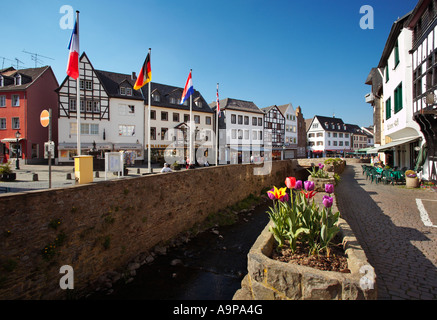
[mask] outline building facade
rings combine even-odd
[[[269,107],[261,109],[264,113],[264,144],[268,144],[272,146],[272,160],[280,160],[284,159],[285,147],[285,117],[277,106],[274,105]]]
[[[95,70],[87,56],[84,52],[79,59],[80,103],[80,132],[81,154],[88,154],[92,153],[103,159],[105,152],[124,151],[126,162],[130,164],[144,159],[144,100],[140,92],[133,89],[135,79],[133,75],[124,74]],[[76,80],[67,76],[57,90],[59,103],[59,132],[58,161],[62,163],[72,163],[77,153],[77,133]]]
[[[424,179],[431,180],[437,183],[437,72],[437,0],[420,0],[412,12],[406,24],[408,28],[412,33],[412,41],[411,56],[413,77],[412,106],[412,114],[424,137],[423,143],[418,146],[418,159],[414,168],[419,171]]]
[[[350,133],[346,125],[340,118],[331,117],[327,117],[316,115],[310,123],[307,132],[307,138],[308,144],[307,146],[308,156],[312,158],[317,157],[341,157],[345,156],[347,152],[351,152],[351,145]]]
[[[219,119],[219,164],[224,164],[229,163],[233,164],[240,163],[249,163],[251,158],[259,158],[264,156],[263,148],[264,142],[264,112],[259,109],[253,102],[229,98],[227,98],[219,101],[220,105],[220,110],[222,115]],[[212,102],[210,105],[214,111],[217,106],[217,102]]]
[[[278,106],[278,108],[285,117],[285,131],[284,152],[284,159],[293,159],[298,157],[298,126],[297,111],[295,111],[291,103],[287,104]]]
[[[14,68],[5,69],[0,71],[0,158],[4,161],[16,159],[18,154],[18,159],[24,159],[26,163],[39,163],[44,162],[44,143],[49,140],[48,129],[40,124],[40,115],[42,111],[51,109],[52,115],[52,121],[51,125],[52,133],[52,140],[57,144],[58,136],[58,120],[57,96],[55,89],[59,86],[51,67],[45,65],[45,67],[15,70]],[[19,132],[18,145],[16,134]]]

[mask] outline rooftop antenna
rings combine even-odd
[[[2,58],[3,62],[2,60],[2,69],[4,69],[4,66],[5,60],[9,61],[13,63],[15,61],[10,59],[9,59],[5,57],[1,57],[0,58]]]
[[[24,64],[22,61],[17,58],[15,58],[15,60],[17,64],[17,70],[19,70],[19,66],[20,62],[22,64]]]
[[[42,54],[34,53],[23,50],[23,52],[31,55],[31,60],[34,61],[35,61],[35,68],[37,67],[37,63],[43,65],[43,61],[37,58],[40,57],[49,59],[54,60],[53,58],[41,55]]]

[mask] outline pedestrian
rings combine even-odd
[[[188,157],[187,156],[186,163],[186,169],[189,169],[190,165],[190,161]]]
[[[172,171],[168,164],[166,163],[164,163],[164,167],[161,169],[161,173],[172,172]]]

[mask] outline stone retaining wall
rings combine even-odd
[[[348,258],[348,267],[352,273],[344,273],[329,271],[323,271],[308,267],[274,260],[269,258],[273,249],[274,238],[268,229],[271,222],[265,228],[258,238],[248,254],[248,273],[242,281],[242,287],[234,295],[233,300],[348,300],[377,299],[376,275],[373,268],[368,262],[365,254],[354,235],[350,227],[345,220],[340,219],[339,226],[345,252]],[[338,210],[334,206],[332,210]],[[319,193],[319,198],[323,195]]]
[[[259,195],[264,188],[284,183],[285,177],[293,175],[296,161],[285,160],[272,162],[271,172],[267,175],[254,175],[254,164],[222,166],[120,179],[64,188],[0,195],[0,299],[56,299],[80,295],[94,285],[102,275],[115,270],[119,272],[127,269],[130,262],[140,255],[147,257],[147,252],[157,245],[166,242],[205,220],[208,215],[216,213],[252,195]],[[74,290],[60,290],[59,283],[61,278],[60,269],[62,265],[70,265],[74,271]]]

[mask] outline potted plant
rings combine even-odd
[[[418,188],[420,184],[420,181],[418,177],[416,172],[412,170],[408,170],[405,172],[406,186],[408,188]]]
[[[171,169],[173,170],[177,170],[175,171],[180,170],[181,170],[181,165],[176,161],[171,165]]]
[[[320,163],[319,163],[318,167],[314,166],[313,165],[312,170],[307,170],[310,174],[308,178],[308,181],[310,181],[314,182],[315,186],[315,191],[324,191],[326,183],[327,184],[334,184],[335,180],[332,172],[331,174],[324,170],[324,165]]]
[[[3,181],[12,181],[16,180],[16,173],[12,172],[12,170],[10,166],[10,162],[9,161],[3,165],[0,165],[0,179]]]

